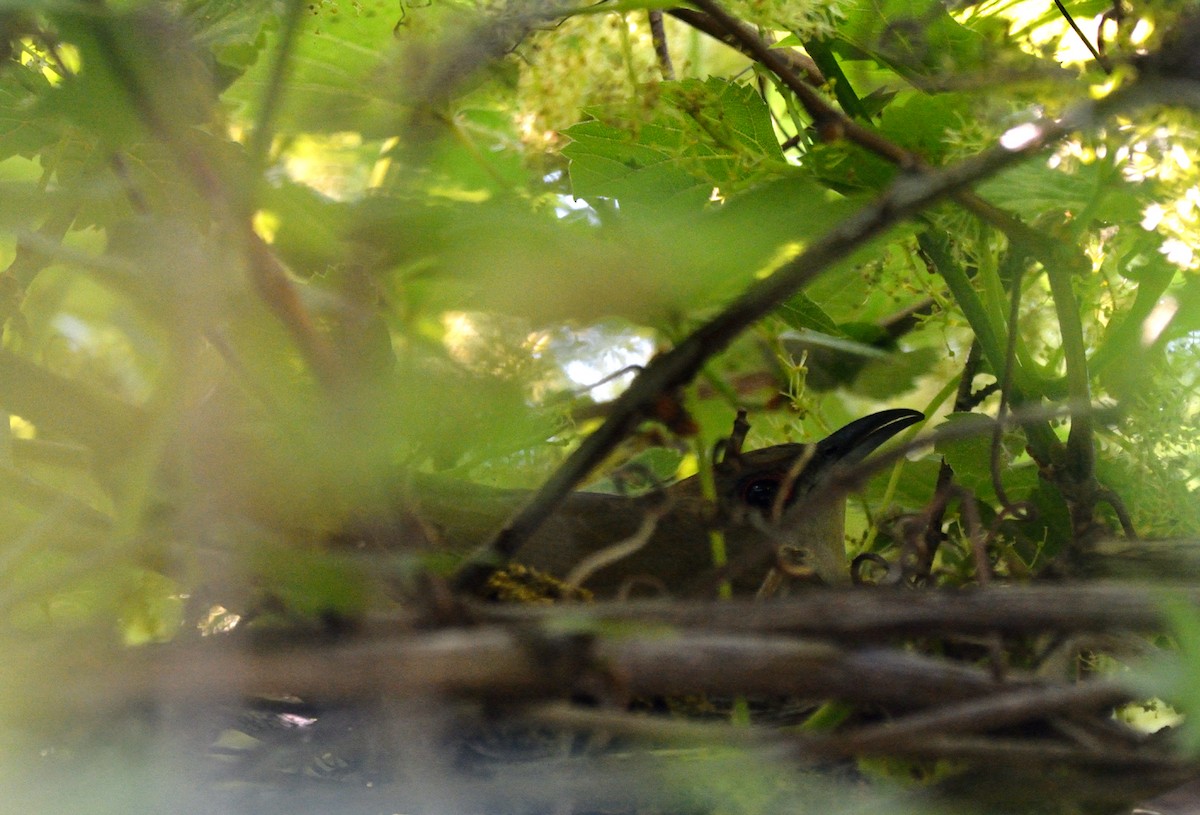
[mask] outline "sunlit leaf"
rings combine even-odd
[[[335,2],[309,3],[303,12],[303,27],[298,35],[286,94],[280,102],[281,124],[291,128],[320,132],[332,132],[372,127],[380,120],[394,116],[394,106],[380,91],[375,74],[385,56],[395,45],[394,31],[405,11],[385,0],[358,0],[354,2]],[[231,87],[224,97],[241,102],[244,115],[253,120],[266,92],[271,60],[259,59]],[[265,53],[272,53],[279,46],[277,29],[266,37]]]
[[[703,83],[690,79],[666,87],[662,112],[651,121],[639,124],[637,132],[598,119],[576,125],[563,132],[573,140],[562,152],[571,160],[570,171],[573,191],[577,197],[603,196],[617,199],[627,206],[658,207],[703,202],[716,187],[726,193],[746,184],[751,178],[783,169],[782,156],[774,136],[766,106],[751,87],[712,78]]]

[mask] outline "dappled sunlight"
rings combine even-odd
[[[645,333],[615,325],[601,325],[579,328],[564,326],[540,329],[522,335],[518,322],[480,313],[448,312],[441,317],[445,331],[443,341],[452,357],[467,367],[498,375],[523,368],[531,374],[526,383],[532,402],[537,404],[568,391],[600,402],[615,398],[628,384],[637,367],[645,364],[653,352],[653,342]]]
[[[0,98],[0,412],[8,418],[0,452],[0,754],[5,808],[15,812],[376,813],[694,813],[1126,812],[1199,769],[1200,723],[1200,620],[1190,606],[1200,589],[1200,118],[1172,94],[1200,80],[1200,19],[1176,3],[702,0],[675,9],[551,2],[321,2],[19,3],[0,13]]]

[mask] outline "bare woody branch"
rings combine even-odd
[[[273,646],[242,647],[246,643],[206,640],[196,645],[135,651],[81,651],[66,655],[56,648],[13,646],[0,676],[34,714],[126,708],[167,702],[197,705],[230,702],[248,696],[297,696],[316,703],[354,703],[379,698],[449,697],[508,700],[562,698],[581,687],[610,687],[618,694],[762,694],[838,699],[905,709],[982,698],[1002,689],[1034,688],[1050,684],[1030,677],[1000,683],[986,671],[894,649],[856,649],[790,636],[695,630],[664,637],[657,630],[635,636],[543,635],[509,626],[488,626],[476,629],[356,639],[333,645],[319,638]],[[1125,688],[1112,693],[1126,698],[1133,692]]]
[[[649,601],[548,608],[483,605],[473,607],[480,619],[493,622],[547,622],[567,617],[579,624],[629,623],[634,622],[729,632],[782,633],[847,642],[882,642],[916,636],[981,635],[997,630],[1005,634],[1062,633],[1156,632],[1165,629],[1162,586],[1088,585],[1011,586],[957,591],[925,592],[848,589],[813,589],[793,598],[770,603],[735,600],[720,602]],[[1200,604],[1200,589],[1179,589],[1180,596]],[[379,620],[379,628],[389,624]]]

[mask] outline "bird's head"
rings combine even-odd
[[[848,471],[893,436],[924,418],[922,413],[909,409],[889,409],[855,420],[814,444],[782,444],[743,453],[733,444],[714,468],[721,523],[735,538],[770,528],[778,529],[777,541],[808,551],[813,572],[826,582],[837,582],[847,575],[844,552],[845,487],[837,483],[837,475]]]

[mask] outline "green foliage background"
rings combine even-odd
[[[0,449],[0,634],[68,646],[89,639],[133,644],[189,638],[209,601],[236,607],[265,592],[301,618],[386,608],[391,573],[319,545],[349,523],[394,512],[398,483],[416,471],[517,488],[539,485],[600,416],[585,385],[672,344],[877,195],[904,172],[847,140],[826,141],[792,94],[740,54],[667,17],[675,80],[656,61],[642,4],[575,6],[525,3],[237,0],[85,3],[31,0],[0,5],[5,60],[0,75],[0,406],[11,420]],[[1017,335],[1015,380],[1029,406],[1068,398],[1062,330],[1043,268],[1016,258],[1008,237],[947,202],[859,248],[711,361],[684,399],[700,428],[697,442],[648,425],[617,452],[616,465],[665,440],[677,454],[652,460],[661,476],[690,474],[742,405],[751,409],[752,446],[815,438],[876,406],[915,406],[944,421],[973,338]],[[1196,115],[1186,108],[1154,108],[1108,121],[978,186],[979,195],[1040,233],[1064,261],[1086,344],[1091,402],[1115,405],[1117,420],[1096,430],[1096,473],[1146,537],[1194,538],[1200,533],[1196,330],[1200,330]],[[998,1],[971,3],[784,0],[729,9],[779,32],[781,47],[803,48],[832,82],[824,91],[850,118],[940,167],[971,157],[1036,112],[1051,115],[1137,75],[1128,60],[1173,28],[1185,4],[1137,3],[1124,25],[1105,27],[1114,73],[1086,58],[1053,3]],[[895,553],[888,520],[928,504],[942,453],[992,523],[1001,503],[990,477],[990,442],[949,441],[872,485],[852,512],[850,549]],[[1039,474],[1037,443],[1014,430],[1004,441],[1003,485],[1010,499],[1037,505],[1036,519],[1003,526],[1001,572],[1037,573],[1071,538],[1063,495]],[[960,518],[950,518],[941,580],[954,585],[974,579]],[[389,560],[391,571],[447,570],[440,552]],[[1075,18],[1094,20],[1111,2],[1064,2]],[[985,347],[976,387],[995,381],[1001,366]],[[906,330],[889,335],[890,318],[928,299]],[[1018,325],[1007,324],[1014,279],[1021,290]],[[1067,421],[1043,422],[1052,439],[1066,438]]]

